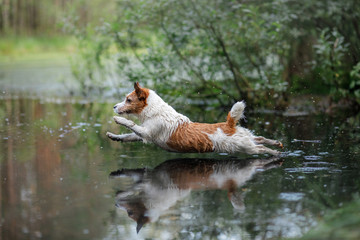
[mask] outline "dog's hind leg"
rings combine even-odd
[[[251,148],[246,149],[246,153],[251,154],[265,154],[267,153],[275,156],[280,155],[280,152],[276,150],[271,149],[262,145],[256,145]]]
[[[108,132],[106,134],[107,138],[108,136],[111,140],[115,141],[126,142],[131,142],[142,141],[142,138],[135,134],[136,133],[124,134],[118,135]]]
[[[282,148],[283,148],[283,144],[280,141],[276,140],[268,139],[264,137],[260,136],[256,136],[255,138],[254,136],[254,141],[258,144],[265,144],[275,146]]]

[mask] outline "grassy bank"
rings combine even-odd
[[[22,37],[14,36],[6,36],[1,38],[0,39],[0,63],[5,64],[9,64],[23,62],[28,62],[52,59],[53,61],[60,60],[65,60],[68,56],[76,51],[76,41],[73,37],[67,36],[20,36]]]

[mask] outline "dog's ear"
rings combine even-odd
[[[134,84],[134,88],[136,92],[141,89],[140,84],[139,86],[139,82],[135,82]]]
[[[144,100],[146,98],[146,94],[145,92],[140,86],[138,82],[135,82],[134,85],[135,92],[139,100]]]
[[[138,97],[139,97],[140,93],[141,95],[142,90],[138,82],[135,82],[134,85],[135,92]]]

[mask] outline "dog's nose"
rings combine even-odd
[[[117,105],[113,105],[115,106],[112,108],[116,109],[117,107]]]

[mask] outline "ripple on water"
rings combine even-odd
[[[288,201],[297,201],[301,200],[304,196],[305,195],[304,193],[294,192],[282,192],[284,193],[280,193],[279,198],[280,199]]]
[[[302,162],[302,166],[290,168],[287,168],[284,170],[290,173],[313,173],[319,171],[326,171],[330,173],[340,172],[338,171],[340,170],[336,167],[338,166],[336,163],[324,161],[324,160],[323,156],[313,155],[306,155],[308,156],[303,156],[306,161]]]
[[[289,152],[287,156],[294,157],[298,157],[303,155],[305,153],[301,150],[294,150],[296,151]]]
[[[308,156],[304,156],[305,161],[306,160],[313,161],[319,160],[323,157],[315,155],[310,155]]]
[[[323,161],[314,161],[316,162],[308,161],[310,162],[306,162],[302,163],[306,166],[311,165],[320,165],[324,166],[325,165],[336,165],[335,163],[331,163]]]
[[[295,168],[286,168],[285,171],[292,173],[298,173],[296,172],[307,173],[313,173],[317,171],[326,171],[331,169],[328,167],[297,167]]]

